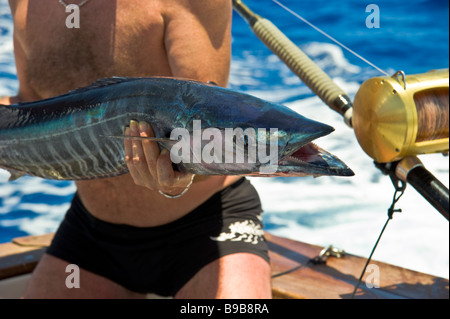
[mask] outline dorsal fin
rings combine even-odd
[[[105,87],[110,85],[138,79],[140,78],[124,77],[119,77],[115,76],[110,78],[105,78],[99,79],[88,86],[87,87],[83,87],[72,90],[69,91],[68,94],[73,93],[79,93],[84,92],[91,89]]]

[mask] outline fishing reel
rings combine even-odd
[[[390,172],[390,177],[413,185],[448,221],[449,217],[449,190],[428,172],[415,154],[439,153],[448,154],[449,146],[449,70],[438,70],[422,74],[406,76],[401,70],[392,76],[372,78],[363,83],[356,95],[354,103],[340,87],[270,21],[254,13],[240,0],[233,0],[233,7],[241,15],[261,41],[267,45],[325,104],[343,116],[347,125],[354,128],[358,142],[366,153],[375,160],[376,165],[385,173]],[[364,59],[368,63],[384,73],[383,71]],[[296,16],[311,25],[303,17]]]
[[[353,105],[352,124],[358,141],[364,151],[378,163],[384,163],[397,161],[407,157],[421,154],[438,153],[448,154],[449,148],[449,69],[431,71],[426,73],[406,76],[401,70],[390,77],[376,77],[368,80],[362,84],[355,97]]]
[[[376,166],[391,177],[412,184],[448,221],[449,217],[449,196],[448,189],[427,170],[416,156],[420,154],[441,153],[448,156],[449,148],[449,69],[431,71],[426,73],[406,76],[402,71],[397,72],[391,77],[378,77],[370,79],[363,83],[355,96],[352,114],[352,123],[358,142],[366,153],[375,160]]]

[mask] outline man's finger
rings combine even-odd
[[[127,163],[132,160],[132,154],[133,156],[132,147],[132,141],[129,139],[125,138],[124,141],[125,159]],[[128,125],[125,129],[124,134],[126,136],[131,136],[130,133],[130,129]]]
[[[142,143],[143,150],[149,171],[156,179],[157,173],[157,169],[156,167],[158,158],[160,154],[160,149],[158,143],[147,140],[143,140]],[[140,136],[145,137],[153,137],[154,133],[151,126],[145,122],[140,122],[139,125]]]
[[[141,141],[135,140],[133,140],[132,143],[133,163],[140,169],[144,169],[144,165],[146,169],[146,160]],[[134,121],[130,121],[130,132],[131,136],[139,136],[139,129],[138,122]]]
[[[174,183],[174,173],[171,160],[170,159],[170,153],[167,149],[163,149],[160,154],[160,155],[157,160],[157,166],[156,164],[157,169],[158,181],[160,185],[166,188],[170,188],[171,186],[175,186]]]
[[[139,180],[140,176],[139,172],[138,171],[133,162],[133,144],[131,140],[132,139],[124,139],[125,159],[126,162],[128,167],[129,172],[133,178],[135,180]],[[127,136],[132,136],[130,131],[130,127],[128,125],[125,129],[124,135]]]

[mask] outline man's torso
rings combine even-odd
[[[46,98],[67,92],[72,89],[88,85],[100,78],[115,76],[173,76],[165,45],[165,33],[172,14],[176,9],[178,16],[184,17],[187,24],[194,19],[182,4],[190,1],[182,1],[102,0],[90,0],[80,8],[80,28],[67,28],[66,23],[67,13],[64,6],[56,0],[10,0],[14,23],[14,38],[16,62],[19,81],[19,100],[28,101]],[[155,226],[175,220],[192,210],[216,192],[236,180],[238,177],[212,177],[202,182],[194,183],[188,193],[179,199],[167,199],[157,192],[135,185],[130,175],[128,174],[114,178],[77,182],[78,191],[83,202],[93,215],[106,221],[140,226]],[[66,0],[67,4],[78,3]],[[199,79],[204,81],[213,79]]]

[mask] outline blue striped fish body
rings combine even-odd
[[[49,179],[74,180],[94,179],[115,176],[128,172],[124,157],[123,140],[107,137],[123,135],[123,127],[133,120],[144,120],[153,124],[154,128],[159,134],[170,129],[156,119],[156,114],[161,115],[164,108],[164,116],[173,123],[174,114],[183,112],[183,107],[176,95],[169,92],[161,80],[114,78],[100,81],[87,88],[78,89],[57,97],[28,103],[23,103],[0,108],[0,166],[14,173],[37,176]]]
[[[214,127],[222,130],[226,128],[241,127],[267,128],[276,127],[284,134],[279,143],[280,158],[295,152],[295,146],[303,145],[316,138],[330,133],[333,129],[328,126],[307,119],[283,106],[270,103],[242,93],[193,81],[188,81],[169,78],[112,78],[101,80],[86,88],[77,89],[66,94],[44,100],[7,106],[0,106],[0,166],[17,175],[29,175],[42,177],[48,179],[71,180],[87,180],[121,175],[128,171],[124,156],[123,140],[111,137],[123,136],[123,129],[131,120],[145,121],[151,124],[156,137],[167,139],[174,128],[185,128],[192,132],[193,120],[201,120],[204,127]],[[249,166],[229,165],[184,164],[180,163],[177,168],[199,174],[238,175],[250,175],[258,171],[258,163]],[[301,172],[305,175],[350,175],[351,171],[336,158],[326,158],[324,167],[317,165],[319,171],[309,168]],[[287,166],[289,171],[295,172],[295,168],[290,161]],[[169,148],[164,142],[159,144],[164,147]]]

